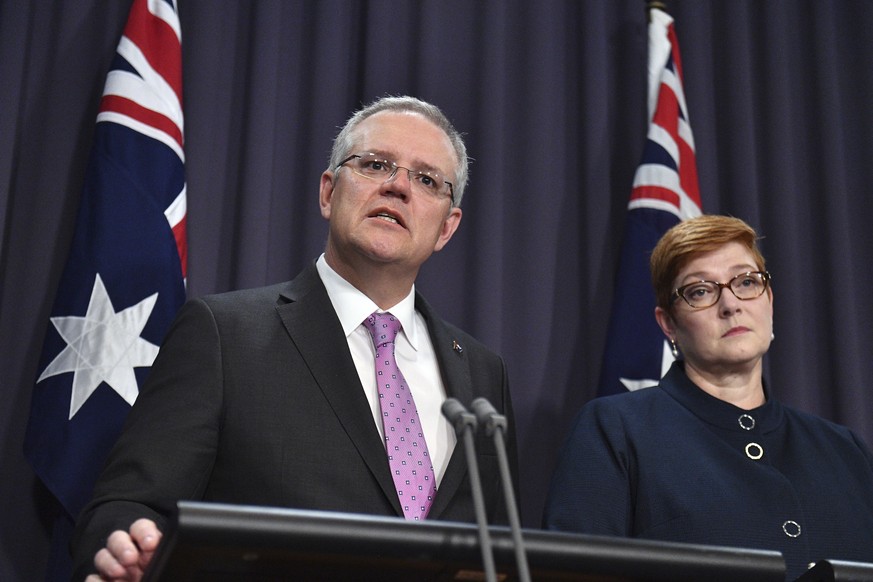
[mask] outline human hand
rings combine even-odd
[[[94,559],[94,564],[98,571],[98,575],[91,575],[86,578],[86,582],[112,581],[125,582],[139,582],[159,543],[162,535],[154,521],[147,519],[140,519],[132,524],[128,532],[120,530],[113,532],[107,540],[106,547],[98,551]]]

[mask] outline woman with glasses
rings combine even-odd
[[[755,231],[740,219],[718,216],[703,216],[679,223],[664,235],[652,253],[650,264],[657,303],[654,314],[677,360],[657,387],[593,400],[583,408],[559,461],[546,504],[543,524],[549,529],[700,544],[776,550],[784,555],[790,580],[801,574],[810,563],[824,558],[873,562],[873,455],[851,430],[776,402],[762,376],[762,360],[773,339],[773,292]]]

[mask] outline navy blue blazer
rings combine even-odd
[[[73,542],[76,578],[90,570],[93,556],[113,530],[126,529],[136,518],[149,517],[162,527],[178,499],[402,516],[386,454],[338,319],[313,263],[291,282],[190,300],[180,311],[95,488],[94,497],[78,520]],[[509,418],[508,448],[516,476],[516,447],[505,362],[469,335],[440,319],[422,297],[416,296],[416,308],[426,321],[447,394],[468,405],[477,397],[484,397]],[[428,516],[433,519],[474,522],[475,516],[463,446],[455,446]],[[507,523],[494,442],[484,434],[477,436],[477,453],[489,521]]]
[[[771,396],[763,406],[748,412],[703,392],[686,377],[682,363],[676,363],[657,387],[593,400],[583,407],[559,460],[545,507],[544,526],[550,530],[782,551],[791,580],[803,573],[810,562],[826,558],[873,562],[873,455],[850,429],[779,404]]]

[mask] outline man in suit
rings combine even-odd
[[[421,264],[450,241],[461,220],[460,203],[467,177],[467,157],[462,138],[438,108],[412,97],[382,98],[352,116],[335,141],[329,166],[320,179],[320,212],[330,223],[325,253],[289,283],[190,300],[180,312],[95,489],[94,497],[78,521],[73,543],[77,579],[97,570],[88,580],[138,580],[159,543],[164,524],[179,499],[365,513],[397,517],[474,521],[475,516],[463,447],[456,447],[454,431],[440,413],[441,402],[451,396],[468,405],[475,397],[485,397],[513,423],[505,362],[463,331],[441,320],[413,286]],[[379,344],[365,325],[386,311],[403,326],[396,340],[397,367],[411,392],[426,450],[427,481],[436,484],[426,502],[408,504],[409,495],[393,479],[388,457],[377,381]],[[489,521],[505,524],[505,507],[493,445],[484,436],[478,441],[477,452]],[[510,429],[508,446],[514,465],[515,437]]]

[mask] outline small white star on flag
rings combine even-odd
[[[630,391],[634,391],[640,389],[658,385],[659,380],[655,379],[642,379],[636,380],[622,377],[619,381]],[[661,378],[667,373],[675,359],[672,354],[670,344],[664,340],[662,353]]]
[[[57,501],[43,495],[39,501],[41,515],[53,518],[47,570],[53,579],[72,579],[68,549],[75,519],[92,497],[95,484],[156,357],[159,346],[184,300],[187,269],[187,215],[185,167],[181,31],[177,0],[128,0],[128,18],[115,50],[100,99],[84,178],[73,234],[66,251],[67,260],[59,280],[43,344],[23,446],[24,454],[40,481]]]
[[[140,337],[157,300],[157,293],[122,311],[116,313],[99,273],[95,279],[86,315],[78,316],[54,317],[50,320],[67,345],[44,370],[37,381],[59,374],[74,372],[69,418],[73,418],[77,412],[102,382],[106,383],[131,405],[135,402],[139,390],[133,367],[147,367],[152,365],[160,348]]]

